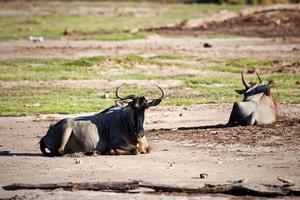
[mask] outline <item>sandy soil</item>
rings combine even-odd
[[[150,154],[133,156],[110,156],[84,157],[76,158],[82,160],[82,164],[76,164],[75,158],[65,157],[47,158],[40,155],[38,142],[48,129],[49,124],[65,117],[72,117],[77,115],[44,115],[21,117],[0,117],[0,186],[15,183],[45,183],[99,181],[124,181],[137,180],[150,182],[154,184],[165,184],[175,186],[183,186],[200,187],[207,183],[225,183],[241,180],[255,184],[271,184],[282,185],[278,177],[294,182],[300,182],[300,138],[299,129],[300,105],[280,104],[279,109],[280,118],[277,124],[267,126],[237,127],[225,128],[220,125],[226,123],[231,110],[231,105],[201,105],[184,107],[156,107],[147,111],[145,125],[146,135],[153,150]],[[135,54],[147,57],[159,55],[188,55],[222,60],[233,58],[263,58],[283,60],[289,59],[300,60],[300,38],[287,37],[275,38],[239,38],[215,39],[202,38],[198,37],[183,36],[177,37],[152,36],[146,39],[130,41],[117,41],[113,42],[93,41],[50,40],[34,43],[25,40],[0,42],[0,59],[23,57],[47,57],[76,59],[80,57],[90,56]],[[5,191],[0,187],[0,198],[27,199],[167,199],[199,199],[199,196],[168,196],[171,194],[123,193],[81,191],[69,192],[60,190],[48,191],[34,190]],[[84,81],[76,81],[71,80],[50,82],[55,86],[62,87],[88,88],[92,85],[104,85],[108,87],[114,87],[121,84],[122,80],[108,82],[96,80]],[[0,88],[8,88],[20,85],[49,85],[47,81],[36,82],[32,81],[13,81],[11,82],[0,82]],[[200,199],[238,199],[242,198],[225,195],[202,195]],[[181,82],[170,80],[160,81],[160,86],[167,87],[179,86]],[[128,80],[133,84],[149,86],[149,82]],[[195,71],[182,71],[175,67],[172,73],[195,73]],[[155,72],[155,66],[142,66],[138,70],[150,69]],[[142,10],[135,15],[149,14],[148,10]],[[209,175],[204,179],[200,179],[200,172]],[[212,48],[203,48],[204,43],[212,44]],[[299,61],[292,68],[299,72]],[[104,10],[103,15],[110,14],[111,10]],[[278,199],[293,199],[293,197],[278,197]],[[132,12],[127,8],[118,12]],[[9,11],[3,15],[16,15]],[[200,75],[210,75],[205,71]],[[22,16],[30,13],[20,12]],[[191,62],[190,66],[200,64]],[[285,70],[287,67],[273,70]],[[40,10],[35,12],[41,14]],[[242,197],[248,199],[253,197]],[[82,13],[86,12],[83,8]]]
[[[146,39],[130,41],[115,41],[111,42],[99,41],[82,41],[60,40],[47,40],[43,42],[33,43],[25,40],[0,42],[0,59],[22,57],[47,57],[70,58],[76,58],[88,56],[115,55],[135,54],[147,57],[159,55],[188,55],[206,58],[222,59],[227,58],[243,58],[247,57],[254,58],[268,58],[272,57],[273,59],[292,58],[300,58],[299,50],[300,48],[300,38],[244,38],[212,39],[197,37],[190,37],[186,36],[169,38],[160,36],[152,36]],[[203,48],[204,43],[208,43],[212,45],[212,48]]]
[[[70,157],[47,158],[40,155],[38,144],[39,139],[44,135],[50,123],[66,116],[62,115],[47,115],[23,117],[0,117],[0,163],[1,169],[0,176],[1,186],[13,183],[45,183],[99,181],[123,181],[138,180],[150,182],[156,184],[166,184],[174,186],[201,186],[206,183],[226,183],[242,179],[246,182],[257,184],[282,184],[276,179],[280,177],[295,182],[300,180],[299,127],[300,105],[281,104],[279,108],[281,118],[276,125],[264,126],[221,128],[215,125],[226,123],[231,107],[230,105],[205,105],[186,107],[158,107],[147,111],[145,126],[147,131],[146,135],[153,150],[150,154],[134,156],[113,156],[81,157],[82,164],[75,164],[75,159]],[[20,198],[45,199],[58,199],[63,197],[69,199],[79,199],[81,195],[91,199],[104,199],[104,197],[117,199],[126,198],[138,199],[141,194],[123,194],[88,192],[78,192],[74,193],[63,191],[29,191],[23,190],[11,192],[0,189],[0,197],[11,197],[18,194]],[[163,194],[156,196],[144,194],[142,198],[169,199]],[[208,195],[204,198],[229,199],[232,197],[223,195],[214,197]],[[208,174],[206,179],[199,179],[200,172]],[[187,128],[195,127],[187,131],[180,130],[183,126]],[[196,198],[191,195],[190,199]]]

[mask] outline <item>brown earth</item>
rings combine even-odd
[[[42,157],[39,151],[38,144],[39,139],[44,135],[50,123],[64,117],[73,117],[62,115],[47,115],[23,117],[0,117],[0,162],[1,170],[0,174],[1,186],[13,183],[51,183],[70,182],[121,181],[137,180],[149,182],[153,184],[164,184],[176,187],[200,187],[207,183],[228,183],[243,179],[244,182],[256,185],[263,184],[269,184],[282,185],[278,177],[296,184],[300,180],[299,149],[300,144],[299,126],[300,105],[280,104],[279,109],[280,117],[278,122],[274,125],[243,127],[229,127],[225,128],[220,125],[226,123],[232,105],[224,105],[205,105],[185,107],[157,107],[146,112],[146,135],[153,150],[150,154],[131,156],[101,156],[93,157],[89,156],[73,158],[69,157],[62,157],[52,158]],[[90,192],[86,191],[70,192],[59,190],[50,191],[32,190],[7,191],[0,189],[0,197],[15,197],[21,199],[78,199],[83,196],[87,199],[104,199],[109,198],[120,199],[124,198],[165,199],[172,199],[183,198],[194,199],[200,196],[169,196],[171,194],[159,193],[152,195],[139,190],[137,194],[124,193]],[[205,195],[200,197],[208,199],[232,199],[232,196],[222,195]],[[203,179],[198,178],[201,173],[209,174]],[[76,164],[76,159],[82,160],[82,164]],[[288,200],[293,197],[283,197]]]
[[[299,136],[300,124],[300,119],[294,118],[281,117],[276,124],[270,125],[262,125],[243,127],[244,126],[232,127],[229,128],[222,125],[208,126],[204,126],[188,128],[181,128],[181,130],[163,130],[151,131],[148,135],[160,139],[165,139],[173,141],[190,141],[193,143],[214,143],[224,145],[229,145],[238,144],[249,145],[257,147],[270,147],[293,146],[299,146],[300,144]]]
[[[34,184],[43,183],[113,181],[125,181],[138,180],[150,182],[154,184],[164,184],[172,186],[193,187],[200,187],[207,183],[230,183],[239,180],[256,185],[263,184],[284,185],[278,178],[294,183],[300,182],[300,136],[299,131],[300,105],[280,104],[279,109],[280,118],[275,125],[244,127],[224,127],[220,124],[226,123],[231,109],[231,105],[205,105],[174,107],[156,107],[147,111],[145,125],[146,135],[153,150],[150,154],[130,156],[64,157],[47,158],[40,155],[38,142],[48,129],[50,123],[65,117],[72,117],[78,115],[45,115],[22,117],[0,117],[0,186],[15,183],[29,183]],[[196,37],[176,37],[170,38],[158,36],[152,36],[143,40],[110,42],[96,41],[47,40],[41,43],[33,43],[24,40],[0,42],[0,59],[23,57],[45,57],[76,58],[88,56],[133,54],[149,57],[157,55],[189,55],[219,60],[235,58],[274,58],[275,65],[270,67],[268,72],[299,73],[300,45],[299,37],[292,37],[286,38],[284,34],[282,38],[247,38],[211,39]],[[214,195],[188,196],[181,194],[174,196],[164,193],[152,195],[141,191],[137,193],[120,193],[83,191],[69,192],[58,189],[49,191],[35,190],[4,191],[1,186],[0,193],[0,198],[27,199],[160,199],[253,199],[257,197],[235,197],[228,195]],[[292,30],[290,28],[299,22],[294,21],[291,25],[286,24],[283,18],[278,21],[265,23],[267,28],[275,27],[274,35],[284,33],[276,30],[276,26],[291,30],[291,35],[298,36],[299,26]],[[298,20],[298,14],[271,12],[256,13],[249,20],[255,24],[264,14],[278,17],[291,16]],[[17,81],[15,82],[1,82],[2,87],[10,87],[21,84],[35,85],[40,84],[50,84],[47,82]],[[70,87],[75,82],[69,81],[56,81],[57,86]],[[89,87],[94,84],[93,80],[79,82],[80,87]],[[234,21],[229,21],[222,25],[227,31],[232,26]],[[199,31],[191,29],[181,33],[193,35]],[[258,34],[254,30],[254,26],[249,25],[251,34]],[[179,83],[166,80],[166,86]],[[212,44],[212,48],[203,48],[204,43]],[[277,199],[296,199],[296,197],[277,197]],[[199,177],[202,172],[209,175],[203,179]],[[295,60],[292,64],[284,62],[289,59]],[[75,159],[80,159],[83,164],[76,164]],[[224,32],[216,32],[223,27],[217,27],[213,34]],[[191,61],[190,65],[200,65]],[[109,82],[114,87],[117,82]],[[136,84],[146,84],[144,81]],[[248,18],[243,18],[246,23]],[[172,30],[171,34],[177,33]]]
[[[148,30],[164,34],[173,35],[191,35],[195,36],[204,35],[213,35],[228,34],[251,37],[260,37],[264,38],[273,37],[300,37],[300,9],[299,5],[295,4],[293,5],[278,5],[260,8],[249,9],[236,13],[228,13],[224,11],[215,16],[207,19],[194,20],[186,20],[178,24],[165,27],[153,28]]]
[[[113,56],[133,54],[141,56],[148,57],[159,55],[169,55],[196,56],[200,58],[211,58],[220,60],[238,58],[263,58],[282,59],[300,59],[300,38],[243,38],[212,38],[212,39],[196,37],[169,37],[153,36],[145,39],[130,41],[115,41],[111,42],[103,41],[79,41],[57,40],[48,40],[38,43],[34,43],[25,40],[0,42],[0,59],[5,59],[22,57],[51,58],[66,58],[77,59],[81,57],[86,57],[106,55]],[[212,44],[212,48],[205,48],[202,46],[206,43]]]

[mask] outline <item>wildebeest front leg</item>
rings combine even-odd
[[[256,105],[256,104],[249,102],[235,102],[233,106],[232,110],[227,126],[231,126],[236,124],[243,125],[251,125],[255,123],[255,117],[254,112]]]
[[[138,145],[137,143],[138,151],[141,153],[149,153],[152,149],[148,144],[147,140],[145,136],[141,137],[143,138],[138,139]]]
[[[238,115],[240,111],[239,106],[237,102],[235,102],[232,109],[229,120],[227,123],[227,126],[231,126],[234,125],[235,121],[236,123],[238,119],[237,115]]]

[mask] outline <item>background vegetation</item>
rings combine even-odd
[[[0,60],[0,116],[11,116],[28,115],[44,113],[65,113],[96,112],[114,104],[114,95],[115,87],[109,86],[104,89],[78,88],[55,86],[50,81],[77,80],[106,80],[110,81],[121,80],[172,80],[180,82],[179,86],[167,88],[168,97],[161,105],[188,105],[204,103],[231,103],[243,98],[234,91],[243,88],[241,84],[240,75],[241,70],[250,72],[258,68],[263,74],[265,80],[273,79],[278,85],[273,91],[280,102],[300,103],[299,73],[285,72],[286,66],[297,66],[297,60],[286,60],[282,63],[272,59],[235,59],[223,60],[205,59],[194,56],[173,55],[159,55],[149,58],[145,58],[138,55],[114,56],[102,56],[72,60],[60,58],[33,58],[29,57]],[[243,5],[213,4],[183,4],[179,3],[167,4],[160,4],[148,2],[121,2],[117,4],[107,1],[60,1],[13,1],[11,2],[0,2],[0,41],[7,41],[25,39],[32,35],[37,36],[42,36],[46,39],[101,40],[126,40],[146,38],[150,33],[136,32],[135,29],[163,26],[172,23],[176,23],[186,19],[207,17],[224,10],[228,12],[236,11],[248,6]],[[126,90],[127,94],[149,95],[155,96],[158,91],[154,88],[140,88],[130,87]],[[163,74],[157,69],[166,70],[170,69],[185,70],[193,70],[194,73]],[[209,72],[210,76],[200,76],[196,74],[204,71]],[[248,75],[248,80],[256,80],[256,76]],[[153,73],[143,72],[144,68]],[[10,87],[3,87],[6,83]],[[27,80],[32,84],[26,84]],[[236,36],[225,36],[229,38]],[[192,65],[191,62],[198,63]],[[133,10],[129,8],[137,8]]]
[[[108,87],[104,89],[78,88],[72,88],[60,86],[54,86],[47,84],[47,81],[60,80],[110,80],[108,81],[132,79],[133,80],[168,80],[183,81],[180,86],[167,88],[168,97],[161,105],[188,105],[206,103],[230,103],[242,99],[242,96],[236,93],[235,90],[243,89],[240,77],[240,71],[253,71],[253,69],[258,69],[265,74],[262,78],[266,81],[273,79],[278,86],[273,91],[279,102],[300,103],[300,96],[299,75],[278,73],[274,75],[269,74],[274,69],[280,71],[282,63],[271,60],[247,59],[232,59],[223,61],[219,61],[194,57],[190,57],[163,55],[157,56],[150,58],[145,58],[135,55],[129,55],[115,57],[106,56],[87,58],[83,58],[75,60],[61,59],[43,59],[23,58],[0,60],[0,81],[17,81],[18,85],[7,88],[2,88],[0,95],[0,115],[4,116],[11,115],[29,115],[43,113],[62,113],[66,114],[84,112],[92,112],[99,111],[114,104],[114,95],[115,87]],[[170,68],[192,69],[199,72],[204,70],[214,72],[214,76],[202,76],[190,74],[176,74],[172,75],[162,74],[150,74],[137,72],[140,66],[147,66],[151,67],[156,66],[166,69]],[[152,96],[158,95],[158,90],[154,88],[137,88],[133,86],[129,86],[123,95],[134,94]],[[182,61],[201,60],[206,64],[202,65],[192,66],[183,62],[175,62],[179,60]],[[120,73],[111,74],[110,71],[115,63],[119,63],[119,67]],[[247,75],[247,81],[257,81],[257,78],[253,75]],[[24,85],[26,80],[32,81],[33,85]],[[296,62],[291,60],[284,63],[287,65]],[[100,72],[106,76],[102,76],[96,72]],[[46,84],[41,84],[44,80]]]

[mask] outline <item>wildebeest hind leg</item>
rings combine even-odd
[[[139,153],[138,149],[137,147],[133,145],[128,145],[130,146],[121,146],[115,149],[112,149],[107,152],[107,155],[135,155]]]
[[[64,152],[65,147],[70,137],[72,132],[72,128],[71,126],[67,126],[64,131],[62,135],[61,145],[60,146],[58,150],[58,153],[62,155]]]

